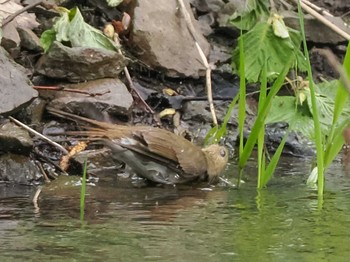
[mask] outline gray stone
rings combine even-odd
[[[315,43],[330,44],[336,44],[346,41],[346,39],[342,37],[334,31],[315,18],[310,15],[305,15],[304,18],[305,33],[307,41],[311,41]],[[284,21],[286,25],[297,30],[300,28],[299,23],[299,19],[296,13],[289,12],[285,12],[281,14],[284,16]],[[341,18],[334,17],[332,18],[326,18],[330,20],[333,19],[333,23],[349,34],[350,34],[350,29],[344,26],[344,22],[341,22]]]
[[[66,87],[87,92],[96,96],[89,96],[85,94],[66,92],[56,92],[56,98],[52,101],[50,105],[60,109],[65,108],[77,113],[99,119],[104,118],[96,114],[102,114],[105,112],[114,115],[129,115],[133,101],[131,94],[128,91],[125,85],[118,79],[109,79],[107,78],[68,86]]]
[[[88,165],[87,170],[88,168],[89,172],[93,172],[104,170],[102,169],[109,170],[117,170],[118,167],[120,167],[121,163],[117,163],[117,161],[113,159],[112,152],[109,148],[103,148],[101,149],[89,150],[85,150],[81,152],[80,152],[72,157],[72,160],[79,164],[81,168],[82,168],[86,159],[88,159]]]
[[[0,110],[0,114],[10,114],[17,110],[21,109],[24,105],[28,103],[34,98],[38,95],[37,91],[32,88],[29,80],[26,76],[22,67],[16,64],[7,57],[4,50],[0,47]]]
[[[131,33],[131,38],[135,47],[135,54],[141,61],[155,70],[160,70],[170,77],[190,77],[197,78],[205,73],[205,68],[202,63],[193,38],[188,29],[184,18],[179,9],[176,1],[160,0],[155,5],[154,1],[139,1],[138,5],[135,9],[134,16],[133,30]],[[193,16],[188,1],[184,1],[191,16],[192,22],[196,30],[200,45],[206,55],[209,55],[209,45],[205,38],[200,33],[198,23]]]
[[[18,33],[21,40],[20,44],[22,48],[33,51],[38,52],[44,51],[40,44],[40,40],[38,36],[30,29],[26,28],[17,28]]]
[[[0,151],[7,152],[11,152],[16,153],[25,154],[29,153],[33,146],[33,142],[27,131],[21,128],[15,124],[11,122],[8,122],[0,126]]]
[[[40,58],[36,66],[37,72],[52,78],[65,79],[71,82],[79,82],[104,78],[111,77],[117,77],[127,64],[126,58],[116,52],[98,48],[76,47],[68,47],[58,42],[54,42],[47,53]]]
[[[9,154],[11,153],[0,156],[0,181],[12,182],[13,183],[29,185],[38,184],[42,178],[42,175],[39,169],[35,164],[29,157],[23,155]]]

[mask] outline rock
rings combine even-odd
[[[346,39],[342,37],[334,31],[310,15],[305,15],[304,18],[305,32],[306,36],[306,40],[316,43],[325,44],[337,44],[346,41]],[[286,25],[299,31],[299,19],[297,15],[290,12],[282,13]],[[340,27],[342,29],[349,34],[350,33],[350,29],[345,26],[341,19],[341,18],[334,17],[326,19],[334,19],[333,23]]]
[[[36,20],[35,14],[26,12],[23,12],[17,16],[9,23],[2,27],[2,32],[3,36],[1,44],[7,51],[11,52],[15,48],[19,46],[20,42],[20,38],[18,33],[16,29],[19,28],[23,28],[33,29],[40,25]],[[16,3],[16,1],[2,1],[0,11],[0,21],[15,13],[23,8],[23,6]]]
[[[103,112],[114,115],[124,115],[128,116],[130,112],[133,101],[131,94],[128,91],[125,85],[118,79],[108,79],[101,79],[73,85],[66,86],[66,87],[83,91],[98,95],[90,96],[84,94],[65,92],[56,92],[56,98],[52,101],[50,105],[60,109],[67,108],[74,112],[93,118],[102,120],[105,116],[97,114],[103,114]]]
[[[32,51],[39,52],[43,51],[43,49],[40,44],[40,40],[38,36],[31,30],[26,28],[17,28],[18,33],[21,40],[20,44],[22,48]]]
[[[36,66],[37,72],[52,78],[65,79],[71,82],[79,82],[104,78],[113,77],[117,77],[127,64],[127,60],[124,56],[112,51],[97,48],[75,47],[68,47],[58,42],[54,42],[48,52],[40,58]]]
[[[4,50],[0,47],[0,110],[0,114],[10,114],[17,110],[21,109],[24,105],[28,103],[34,98],[38,95],[37,91],[32,88],[30,84],[29,80],[26,76],[22,67],[16,64],[7,57]]]
[[[87,169],[89,173],[93,173],[97,175],[96,172],[99,173],[100,171],[109,170],[109,174],[113,172],[115,176],[117,174],[117,170],[121,167],[121,163],[113,159],[112,153],[110,149],[106,148],[101,149],[87,150],[80,152],[72,157],[72,164],[70,167],[73,169],[77,169],[80,174],[82,173],[84,163],[87,158],[88,164]],[[77,164],[77,168],[75,168],[76,166]]]
[[[37,97],[26,107],[21,110],[20,112],[15,115],[16,118],[26,123],[30,123],[32,125],[38,125],[42,122],[42,117],[44,113],[46,105],[46,101],[39,97]]]
[[[3,181],[15,183],[29,185],[39,184],[41,179],[42,179],[42,175],[39,169],[35,164],[29,157],[21,155],[9,154],[11,153],[0,156],[0,181]]]
[[[141,61],[153,69],[162,71],[166,76],[173,77],[190,77],[197,78],[205,73],[205,68],[201,62],[202,61],[195,45],[195,42],[188,29],[185,21],[179,9],[176,1],[161,0],[155,5],[153,1],[140,1],[134,11],[134,18],[133,29],[130,37],[134,46],[135,54]],[[200,33],[198,22],[194,18],[191,10],[189,6],[188,1],[184,1],[190,14],[199,39],[199,44],[207,57],[209,53],[209,45],[205,38]]]
[[[10,152],[22,154],[28,154],[32,148],[33,146],[33,142],[27,131],[21,128],[15,124],[11,122],[8,122],[0,126],[0,151],[6,152]]]

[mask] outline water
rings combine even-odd
[[[53,186],[44,189],[39,198],[38,206],[34,207],[30,200],[35,190],[29,187],[0,185],[0,261],[246,261],[347,261],[350,254],[350,175],[346,165],[336,162],[327,174],[325,201],[320,209],[316,191],[305,186],[310,164],[307,160],[286,158],[282,162],[268,189],[257,192],[254,162],[246,169],[245,182],[240,190],[236,190],[223,187],[207,188],[121,188],[109,181],[88,188],[85,220],[83,224],[79,221],[79,188],[74,186],[68,190]],[[233,163],[230,172],[236,174]]]

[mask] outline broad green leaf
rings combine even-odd
[[[69,30],[70,27],[69,22],[69,13],[67,12],[63,12],[60,17],[56,20],[53,26],[53,30],[56,32],[56,40],[60,42],[66,42],[70,41]]]
[[[280,71],[292,56],[294,65],[298,57],[296,51],[300,46],[295,47],[291,37],[283,39],[275,35],[271,24],[266,22],[260,22],[251,30],[242,36],[244,41],[245,67],[245,74],[248,82],[257,82],[266,59],[267,61],[267,75],[269,79],[275,79]],[[235,71],[238,71],[240,66],[239,59],[239,48],[236,48],[233,55],[233,67]]]
[[[306,94],[308,102],[300,105],[294,96],[276,96],[273,101],[273,103],[265,123],[287,122],[291,130],[298,131],[311,140],[314,141],[314,125],[312,115],[310,93],[309,89],[305,89],[303,94]],[[321,124],[321,130],[323,135],[327,135],[333,123],[334,101],[337,92],[338,82],[339,81],[335,80],[330,82],[325,82],[314,87],[318,93],[316,93],[316,100],[318,107],[319,120]],[[343,108],[339,121],[344,121],[350,118],[350,106],[348,105]]]
[[[86,23],[85,23],[83,18],[78,8],[76,7],[70,10],[64,9],[59,9],[61,17],[56,20],[54,25],[52,29],[46,30],[42,35],[40,40],[43,47],[46,52],[54,41],[57,41],[68,44],[72,47],[85,47],[100,48],[114,51],[118,49],[118,46],[107,37],[100,31]]]
[[[293,96],[277,96],[273,98],[272,106],[269,113],[266,119],[266,124],[274,123],[279,122],[285,122],[289,124],[289,129],[294,131],[298,131],[308,138],[312,140],[314,139],[314,126],[312,117],[310,111],[306,105],[302,106],[296,104],[296,98]]]
[[[84,20],[78,8],[74,8],[70,11],[75,13],[74,17],[71,21],[69,25],[69,31],[68,29],[69,39],[72,47],[90,47],[107,49],[113,51],[117,50],[116,44],[115,46],[110,39],[103,35],[103,33],[95,28],[84,22]]]
[[[267,1],[263,0],[249,0],[245,1],[237,1],[237,3],[241,3],[240,4],[235,12],[230,18],[229,22],[236,27],[242,30],[249,30],[255,26],[257,22],[264,20],[267,20],[268,16],[269,16],[268,5]]]

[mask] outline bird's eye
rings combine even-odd
[[[223,148],[221,149],[220,150],[220,155],[221,157],[225,157],[226,156],[226,152]]]

